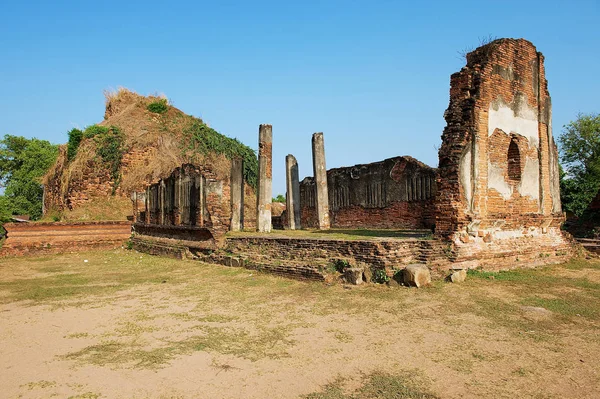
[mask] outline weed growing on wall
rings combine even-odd
[[[120,170],[124,149],[125,136],[119,128],[115,126],[112,126],[101,133],[95,135],[94,139],[96,143],[97,153],[108,167],[110,171],[111,178],[114,182],[113,189],[113,196],[120,181]]]
[[[69,133],[69,139],[67,151],[68,160],[71,161],[75,156],[82,140],[93,139],[96,146],[96,152],[107,166],[110,172],[110,178],[114,181],[113,196],[121,180],[120,170],[124,149],[125,136],[119,128],[114,125],[109,127],[97,125],[91,125],[83,131],[76,129],[72,129]]]
[[[255,188],[257,187],[258,160],[254,150],[235,139],[227,137],[219,133],[205,124],[200,120],[194,118],[192,122],[188,127],[184,129],[183,133],[189,137],[189,149],[205,154],[210,152],[214,152],[218,154],[223,154],[230,159],[239,158],[243,158],[244,177],[245,181],[250,185]]]
[[[169,106],[167,102],[167,99],[159,99],[159,100],[152,102],[147,105],[147,110],[153,113],[161,114],[166,112],[167,111],[168,111]]]
[[[378,269],[373,272],[372,281],[376,283],[382,284],[386,283],[390,281],[390,277],[389,277],[384,269]]]
[[[343,259],[335,259],[333,263],[336,271],[340,273],[344,273],[346,268],[350,268],[351,266],[349,262],[347,260]]]

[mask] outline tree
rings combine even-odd
[[[272,198],[272,202],[286,203],[286,197],[282,194],[278,194],[276,197]]]
[[[600,114],[579,114],[576,119],[565,126],[562,134],[559,138],[561,160],[565,172],[561,174],[561,199],[564,209],[581,216],[600,188]]]
[[[4,188],[4,195],[0,196],[0,219],[5,219],[15,214],[29,214],[33,220],[38,219],[42,216],[42,209],[43,189],[40,181],[43,176],[56,160],[58,153],[58,146],[44,140],[26,138],[17,136],[6,135],[0,141],[0,187]]]

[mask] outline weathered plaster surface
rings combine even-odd
[[[522,174],[521,182],[517,188],[518,191],[521,196],[528,196],[535,200],[539,199],[539,195],[540,191],[539,186],[539,160],[537,159],[527,157],[526,159],[524,168]]]
[[[460,164],[460,179],[468,209],[471,210],[472,206],[472,183],[473,185],[472,177],[472,155],[471,146],[467,146],[467,147],[461,159]]]
[[[488,161],[488,189],[494,189],[506,200],[510,199],[513,193],[513,189],[511,185],[506,181],[505,176],[505,170],[502,168]]]
[[[537,110],[529,106],[524,96],[516,96],[513,104],[507,105],[500,97],[490,104],[488,122],[488,136],[492,136],[496,128],[507,134],[516,133],[527,138],[532,146],[539,148],[539,138],[538,127]]]

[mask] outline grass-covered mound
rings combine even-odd
[[[250,206],[255,199],[254,190],[257,180],[258,161],[254,150],[235,139],[227,137],[208,126],[200,119],[186,114],[171,105],[167,99],[161,96],[142,96],[121,87],[117,92],[106,92],[106,108],[103,122],[81,129],[72,129],[68,134],[68,142],[56,163],[45,176],[44,181],[46,188],[46,206],[54,216],[58,215],[63,220],[96,218],[92,210],[88,211],[82,208],[101,205],[103,199],[113,196],[128,198],[131,192],[143,190],[147,184],[169,175],[173,169],[185,163],[190,163],[208,167],[221,179],[228,180],[231,158],[240,157],[244,160],[244,176],[247,183],[246,191],[247,215],[251,215]],[[131,204],[119,206],[111,212],[112,218],[124,218],[131,213]],[[126,200],[113,202],[127,204]]]

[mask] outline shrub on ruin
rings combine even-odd
[[[258,160],[255,151],[234,138],[230,138],[219,133],[205,124],[200,119],[193,118],[192,122],[185,128],[184,127],[183,132],[188,138],[188,146],[184,150],[190,150],[204,154],[212,152],[225,155],[228,159],[239,158],[243,159],[244,178],[247,183],[255,188],[257,187],[258,167]]]
[[[83,133],[83,138],[87,138],[86,139],[90,138],[107,133],[109,130],[109,128],[104,126],[96,125],[92,125],[87,127]]]
[[[75,158],[78,149],[81,141],[83,138],[83,131],[74,127],[72,130],[68,132],[67,156],[68,162]]]
[[[160,99],[152,102],[147,105],[147,110],[153,113],[161,114],[167,112],[169,107],[168,104],[167,99]]]

